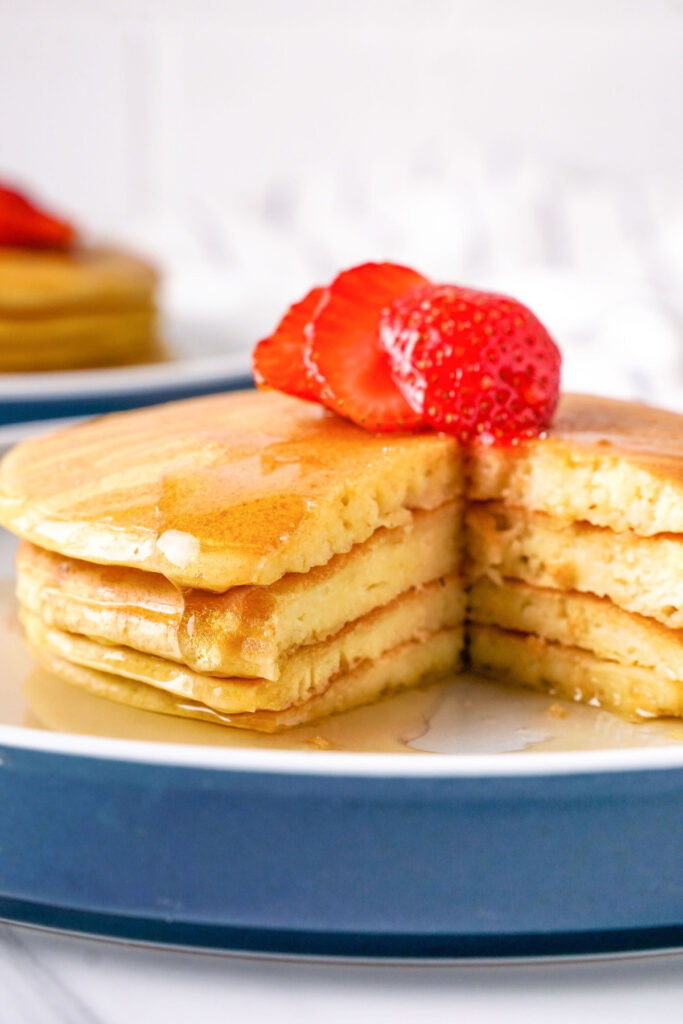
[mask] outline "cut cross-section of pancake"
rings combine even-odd
[[[537,586],[588,592],[610,599],[622,608],[651,617],[674,629],[683,628],[683,535],[639,536],[632,531],[616,532],[581,522],[568,523],[543,513],[531,513],[526,510],[497,503],[471,505],[467,511],[468,551],[474,566],[474,575],[517,578]]]
[[[670,680],[677,681],[683,689],[683,630],[673,630],[652,619],[623,610],[607,599],[572,591],[566,592],[535,587],[515,580],[494,581],[488,578],[480,578],[471,589],[468,598],[470,621],[483,626],[497,626],[503,629],[536,636],[543,640],[583,649],[609,661],[651,669]]]
[[[498,500],[533,511],[539,511],[566,520],[582,520],[618,531],[632,530],[643,536],[664,533],[683,533],[683,420],[678,414],[635,403],[571,394],[562,397],[548,437],[510,447],[480,447],[470,461],[469,497],[474,500]]]
[[[564,396],[549,437],[508,449],[483,449],[470,459],[466,546],[470,579],[468,649],[471,666],[486,675],[638,716],[680,715],[683,710],[683,420],[678,415],[640,405],[582,396]]]
[[[46,624],[74,633],[81,633],[105,643],[122,645],[182,663],[202,673],[278,679],[282,662],[294,648],[326,639],[350,622],[390,602],[407,590],[460,572],[462,502],[450,502],[433,511],[417,511],[406,526],[377,530],[368,540],[306,573],[291,573],[267,587],[251,585],[233,588],[221,595],[199,590],[181,591],[162,576],[120,566],[102,566],[68,558],[26,543],[19,549],[17,589],[20,602]]]
[[[608,660],[583,649],[546,641],[534,635],[512,632],[496,627],[471,624],[468,631],[470,659],[476,670],[510,684],[540,690],[563,699],[578,701],[618,711],[635,719],[664,716],[681,716],[683,712],[683,686],[680,681],[649,668]]]

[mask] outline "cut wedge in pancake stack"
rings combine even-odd
[[[142,707],[271,731],[373,700],[383,693],[458,669],[464,637],[464,586],[461,578],[462,460],[454,439],[432,433],[371,435],[315,405],[277,394],[250,393],[206,398],[110,417],[23,445],[3,461],[0,507],[3,522],[26,539],[18,559],[18,592],[26,638],[40,660],[57,675],[98,694]]]
[[[467,536],[472,584],[469,599],[469,657],[474,668],[495,677],[636,716],[683,715],[683,424],[680,416],[635,404],[578,396],[564,396],[549,437],[509,449],[481,448],[471,460]]]

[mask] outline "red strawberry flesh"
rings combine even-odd
[[[310,340],[307,361],[324,383],[320,398],[330,408],[369,430],[384,431],[413,428],[422,425],[422,415],[413,409],[393,380],[388,359],[379,342],[379,327],[382,311],[398,298],[417,287],[428,283],[426,278],[411,269],[393,264],[365,264],[340,274],[329,288],[329,300],[316,317]]]
[[[548,333],[532,312],[520,303],[503,296],[448,285],[426,286],[398,298],[382,316],[381,339],[390,359],[394,379],[408,401],[430,426],[457,435],[464,444],[475,440],[504,444],[541,434],[550,423],[559,395],[560,353]]]
[[[309,400],[320,400],[320,385],[309,366],[305,363],[305,349],[315,316],[327,299],[327,290],[316,286],[303,299],[290,307],[273,334],[259,342],[253,354],[253,371],[257,386],[270,387]]]

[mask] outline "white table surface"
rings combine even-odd
[[[420,966],[372,966],[295,962],[167,951],[55,934],[0,924],[0,1024],[173,1024],[180,1021],[248,1023],[321,1021],[327,1024],[424,1022],[428,1024],[459,1022],[466,1024],[520,1022],[527,1024],[587,1024],[594,1021],[604,1024],[656,1021],[660,1024],[683,1020],[683,954],[559,963]]]

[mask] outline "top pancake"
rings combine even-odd
[[[377,528],[408,523],[413,508],[434,508],[462,493],[461,459],[455,439],[434,433],[371,434],[313,404],[279,394],[252,391],[207,397],[107,417],[22,444],[6,456],[0,468],[0,523],[43,548],[95,563],[124,565],[161,573],[177,584],[221,592],[241,584],[270,584],[288,572],[305,572],[368,538]],[[510,448],[478,448],[469,461],[469,498],[500,501],[535,511],[648,535],[664,532],[683,533],[683,417],[632,403],[572,395],[564,396],[549,437]]]
[[[96,309],[101,310],[150,304],[153,300],[157,279],[156,271],[144,261],[126,253],[112,249],[83,247],[63,252],[0,248],[0,317],[47,316],[51,314]]]
[[[573,394],[563,395],[548,438],[521,444],[513,448],[479,448],[470,465],[469,497],[476,500],[502,500],[509,504],[570,520],[582,520],[619,531],[631,530],[647,536],[659,533],[683,533],[683,416],[637,403]]]
[[[241,584],[269,584],[289,572],[305,572],[368,538],[377,528],[410,522],[412,508],[435,508],[461,492],[461,460],[454,439],[434,433],[370,434],[316,405],[279,394],[251,391],[200,398],[132,412],[115,414],[21,444],[6,456],[0,467],[0,523],[43,548],[95,563],[125,565],[161,573],[177,584],[221,592]]]

